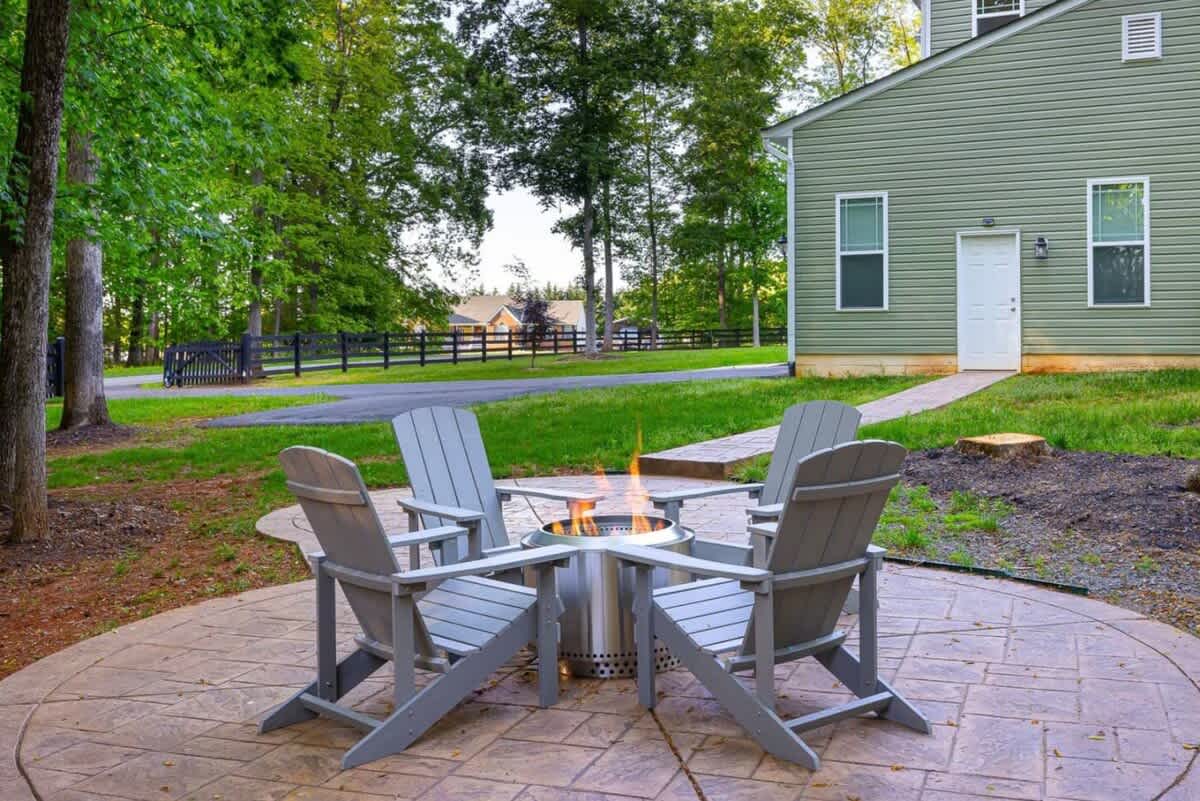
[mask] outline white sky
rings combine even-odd
[[[560,286],[567,285],[582,274],[582,253],[572,248],[566,236],[552,232],[552,227],[558,219],[566,214],[567,208],[543,210],[538,201],[527,189],[517,188],[503,193],[493,191],[487,202],[494,215],[493,226],[481,243],[479,272],[477,280],[465,281],[457,289],[477,286],[481,282],[490,291],[494,289],[503,292],[513,280],[513,275],[504,268],[518,258],[524,261],[534,282],[540,285],[550,282]],[[622,286],[618,276],[616,286]],[[602,271],[602,265],[597,264],[598,271]]]

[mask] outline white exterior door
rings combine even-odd
[[[957,294],[958,298],[958,362],[960,370],[1020,370],[1020,237],[1018,232],[977,233],[959,234],[958,242]]]

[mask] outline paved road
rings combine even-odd
[[[162,397],[240,395],[294,396],[323,394],[339,399],[328,403],[266,411],[212,420],[207,425],[220,427],[266,425],[300,425],[354,423],[389,420],[396,415],[414,408],[432,405],[464,406],[528,395],[578,389],[689,381],[781,377],[786,375],[786,364],[770,364],[668,372],[504,380],[484,380],[375,384],[355,384],[314,387],[272,387],[268,384],[237,387],[218,387],[175,390],[149,390],[106,381],[106,391],[109,397]]]

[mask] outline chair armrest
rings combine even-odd
[[[484,512],[477,510],[471,510],[438,504],[413,498],[401,498],[397,502],[403,509],[411,514],[425,514],[436,517],[453,520],[457,523],[467,523],[480,521],[486,516]]]
[[[598,501],[604,499],[605,495],[594,493],[573,491],[542,487],[530,487],[510,485],[496,487],[496,492],[501,496],[501,500],[508,500],[507,496],[517,495],[522,496],[564,501],[569,503],[574,502],[590,502],[594,505]]]
[[[679,554],[669,550],[633,545],[619,545],[609,549],[609,553],[621,561],[636,565],[659,567],[687,572],[696,575],[736,580],[748,585],[759,585],[770,580],[772,574],[768,571],[751,567],[721,563]]]
[[[564,545],[552,545],[527,549],[444,566],[428,568],[393,574],[391,580],[394,586],[402,588],[409,592],[423,592],[445,580],[466,576],[479,576],[526,567],[536,567],[565,566],[570,557],[576,553],[576,548]]]
[[[677,503],[700,498],[711,497],[729,494],[747,493],[752,497],[758,497],[761,493],[764,486],[760,483],[748,483],[703,487],[663,492],[656,492],[649,494],[649,500],[657,506],[660,504]]]
[[[780,503],[747,507],[746,510],[750,518],[752,524],[756,524],[764,522],[777,521],[782,514],[784,504]]]
[[[777,523],[773,522],[765,522],[748,526],[747,531],[752,535],[761,537],[768,540],[774,539],[777,534]]]
[[[468,534],[468,529],[460,526],[441,526],[436,528],[423,529],[419,531],[400,534],[388,534],[388,541],[392,548],[404,547],[444,541]]]

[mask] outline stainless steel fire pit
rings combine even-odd
[[[612,545],[635,544],[689,553],[692,532],[664,518],[646,516],[650,530],[635,534],[633,517],[629,515],[601,515],[590,518],[588,529],[592,534],[571,535],[571,520],[557,521],[527,535],[521,540],[524,548],[563,543],[579,549],[567,567],[556,569],[557,590],[565,606],[565,614],[560,618],[561,628],[560,657],[573,675],[604,678],[635,676],[636,660],[632,613],[635,571],[630,567],[618,567],[618,561],[607,551]],[[687,573],[655,571],[655,585],[659,587],[689,581]],[[656,668],[661,671],[676,664],[663,645],[656,646]]]

